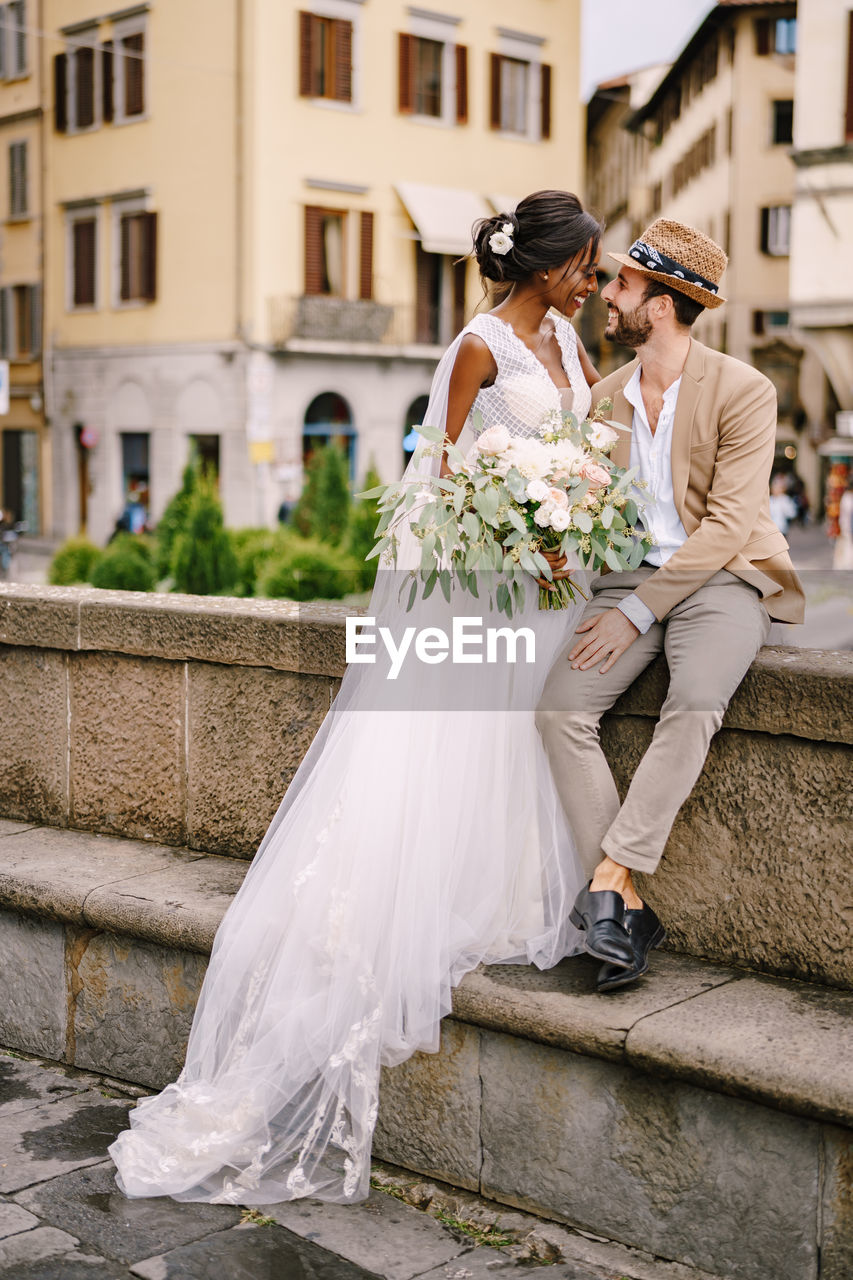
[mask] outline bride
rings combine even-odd
[[[582,948],[567,916],[583,877],[534,722],[534,709],[551,664],[573,630],[581,607],[539,612],[537,582],[528,579],[525,606],[512,620],[535,635],[535,663],[501,664],[489,670],[485,702],[464,706],[471,668],[419,667],[391,686],[380,666],[350,665],[335,702],[288,790],[217,933],[180,1077],[156,1096],[143,1099],[130,1116],[131,1127],[110,1148],[120,1188],[130,1197],[170,1195],[178,1200],[263,1205],[309,1195],[343,1203],[361,1199],[369,1190],[371,1138],[377,1114],[380,1065],[396,1065],[418,1050],[437,1051],[440,1019],[450,1010],[452,986],[479,963],[534,963],[545,969]],[[444,354],[434,380],[425,422],[445,429],[450,440],[501,423],[514,435],[533,436],[548,410],[569,404],[581,420],[590,411],[590,385],[599,379],[568,320],[595,289],[601,228],[570,193],[543,190],[475,228],[474,250],[483,279],[509,288],[500,305],[472,320]],[[381,569],[368,613],[391,627],[410,617],[398,602],[398,573]],[[448,471],[446,459],[421,446],[407,476]],[[493,617],[485,598],[465,597],[465,611]]]

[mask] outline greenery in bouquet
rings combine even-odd
[[[445,451],[451,475],[423,475],[361,495],[379,498],[378,541],[371,554],[395,568],[402,530],[408,528],[420,544],[420,566],[412,570],[407,608],[412,608],[420,590],[425,600],[438,585],[448,602],[454,580],[465,590],[478,597],[478,574],[490,571],[495,575],[494,607],[510,616],[524,604],[526,574],[547,581],[540,589],[539,608],[565,609],[579,589],[567,578],[555,577],[545,552],[561,553],[591,571],[606,565],[610,570],[636,569],[651,544],[638,519],[645,501],[634,470],[619,469],[608,456],[617,438],[617,430],[605,419],[612,406],[607,400],[582,424],[572,413],[550,412],[533,437],[512,437],[502,425],[480,431],[481,423],[475,419],[478,437],[466,456],[436,428],[419,427],[435,458]]]

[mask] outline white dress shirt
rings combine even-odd
[[[647,481],[650,497],[654,500],[639,517],[639,522],[652,537],[654,545],[647,551],[644,562],[657,566],[664,564],[686,540],[687,535],[675,506],[671,462],[673,426],[681,377],[673,382],[663,394],[663,403],[655,432],[651,431],[641,389],[641,368],[639,364],[623,393],[633,408],[630,466],[637,468],[639,478]],[[632,592],[617,606],[644,635],[656,619],[654,613]]]

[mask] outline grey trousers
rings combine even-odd
[[[536,715],[558,791],[588,877],[605,854],[623,866],[650,874],[657,868],[676,815],[700,775],[713,734],[719,729],[727,705],[768,634],[771,621],[756,589],[724,569],[674,608],[663,623],[653,623],[602,676],[599,663],[587,670],[573,670],[567,656],[579,637],[573,637],[550,671]],[[661,650],[665,653],[670,675],[669,689],[653,738],[636,771],[623,805],[599,742],[599,719]],[[583,614],[583,620],[614,607],[654,570],[643,565],[638,571],[604,575],[593,584],[593,594]]]

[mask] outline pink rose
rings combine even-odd
[[[579,473],[582,478],[587,480],[592,488],[603,488],[609,485],[611,478],[610,472],[599,464],[590,459],[586,459],[579,469]]]
[[[553,487],[548,490],[548,501],[558,508],[567,509],[569,504],[568,496],[564,490]]]

